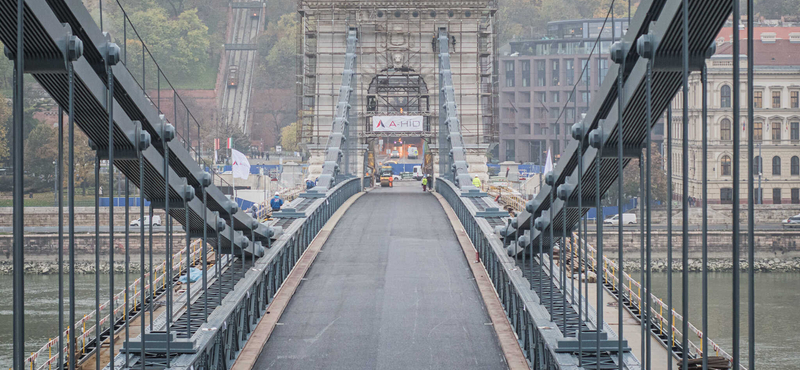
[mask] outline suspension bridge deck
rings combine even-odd
[[[500,369],[508,366],[470,268],[442,207],[433,195],[422,193],[418,182],[408,183],[397,182],[393,188],[378,188],[357,200],[339,222],[288,305],[254,367],[261,369],[275,368],[288,369],[356,368],[399,369],[428,367]]]

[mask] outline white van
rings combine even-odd
[[[622,215],[623,219],[623,224],[637,224],[637,217],[635,213],[625,213]],[[606,219],[605,219],[603,223],[613,225],[619,225],[619,216],[618,214]]]
[[[159,215],[154,215],[153,218],[152,226],[161,226],[161,219]],[[130,226],[141,226],[140,219],[135,219],[137,220],[133,220],[130,224]],[[145,225],[146,225],[150,222],[149,216],[145,216]]]
[[[413,178],[418,181],[421,181],[424,176],[421,169],[421,166],[414,166],[413,169]]]

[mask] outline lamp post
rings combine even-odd
[[[54,197],[55,205],[58,206],[58,163],[55,161],[53,161],[54,169],[55,169],[54,186]]]
[[[758,177],[758,195],[757,204],[763,204],[763,196],[762,191],[761,182],[763,171],[763,159],[761,149],[761,143],[758,143],[759,155],[759,163],[758,167],[759,171]]]

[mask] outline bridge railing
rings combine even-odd
[[[668,319],[669,306],[654,294],[649,294],[650,302],[650,324],[658,327],[658,334],[663,334],[667,330],[672,330],[672,344],[664,343],[665,345],[674,347],[680,344],[684,335],[679,329],[684,317],[672,308],[672,322]],[[640,312],[644,312],[647,302],[642,301],[642,285],[628,273],[623,271],[623,289],[621,298],[618,293],[617,298],[627,302],[630,308],[635,308]],[[577,234],[573,233],[572,238],[567,242],[570,258],[581,260],[580,242],[585,242],[589,268],[591,269],[597,266],[597,250],[587,241],[582,241]],[[603,280],[615,288],[619,285],[618,273],[618,264],[604,255],[603,260]],[[715,342],[711,338],[707,338],[709,350],[705,352],[713,351],[716,356],[720,356],[726,359],[732,364],[733,357],[723,349]],[[697,346],[692,340],[688,340],[690,357],[699,358],[704,355],[703,349]],[[698,341],[703,338],[704,333],[689,322],[688,327]],[[641,322],[642,316],[633,315]],[[740,370],[747,370],[745,366],[740,365]]]
[[[472,204],[461,197],[462,191],[447,179],[437,178],[435,182],[435,190],[442,195],[455,212],[477,252],[480,260],[488,274],[529,364],[535,368],[560,369],[579,369],[575,354],[563,352],[556,352],[559,340],[566,339],[558,326],[553,326],[548,313],[540,304],[540,300],[511,258],[507,254],[502,241],[494,235],[492,227],[485,218],[476,216],[477,209]],[[626,354],[625,369],[639,369],[638,363],[632,355]],[[538,330],[546,326],[549,330]],[[613,339],[613,332],[608,336]]]
[[[235,290],[228,294],[222,304],[213,311],[206,322],[191,336],[197,353],[190,355],[182,355],[172,361],[170,369],[187,369],[230,368],[250,334],[266,311],[274,296],[302,255],[323,226],[343,203],[361,190],[361,178],[352,178],[341,182],[327,192],[325,198],[318,198],[303,212],[306,217],[300,217],[289,224],[277,241],[273,243],[264,256],[255,261],[253,266],[237,284]]]
[[[100,320],[101,329],[105,330],[120,319],[128,320],[138,317],[141,310],[136,309],[139,305],[140,294],[138,289],[142,286],[139,277],[126,288],[121,289],[114,297],[114,306],[113,319],[110,313],[106,313]],[[59,347],[63,349],[64,353],[68,355],[68,342],[60,347],[57,338],[53,338],[37,351],[32,353],[25,361],[26,368],[40,370],[58,368]],[[92,323],[98,312],[94,310],[81,317],[75,324],[75,328],[81,328],[81,333],[76,336],[76,357],[85,354],[86,347],[95,339],[95,326],[87,327],[86,325]],[[151,274],[153,276],[153,285],[158,289],[165,288],[167,275],[166,260],[145,275],[145,283],[146,295],[155,300],[154,291],[148,283]],[[185,271],[185,254],[188,248],[183,248],[173,255],[173,271],[176,277],[182,275]],[[191,243],[190,257],[193,265],[199,262],[201,258],[200,238]],[[125,311],[125,300],[126,294],[132,298],[130,309],[137,312],[133,315]],[[110,300],[100,305],[101,315],[110,304]],[[64,331],[64,338],[69,338],[69,329]]]

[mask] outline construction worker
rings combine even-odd
[[[476,188],[481,189],[481,181],[477,175],[476,175],[473,180],[472,182],[473,186],[478,187]]]
[[[274,197],[270,200],[270,205],[274,213],[275,212],[280,211],[280,209],[284,202],[280,197],[279,193],[275,193]]]
[[[428,183],[428,179],[427,178],[423,178],[422,181],[422,186],[423,192],[424,192],[428,191],[426,189]]]

